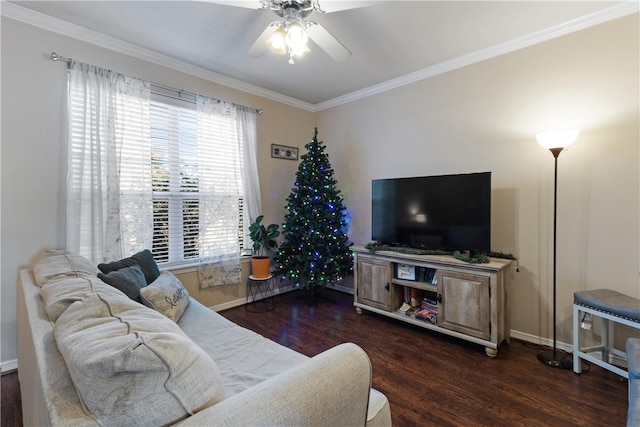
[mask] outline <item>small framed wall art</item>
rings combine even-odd
[[[276,158],[294,160],[298,160],[298,148],[275,144],[271,144],[271,157]]]

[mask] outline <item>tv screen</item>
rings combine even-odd
[[[372,181],[372,239],[385,244],[439,250],[486,252],[490,251],[491,181],[491,172],[388,179],[376,179]]]

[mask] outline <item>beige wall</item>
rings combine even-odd
[[[378,178],[492,171],[492,250],[511,253],[519,258],[521,272],[512,274],[511,301],[511,326],[517,337],[552,337],[552,282],[553,156],[536,143],[535,134],[556,127],[580,128],[578,142],[559,157],[558,187],[557,284],[558,342],[571,343],[572,300],[574,291],[605,287],[639,298],[639,193],[639,20],[637,14],[491,59],[355,102],[319,112],[316,117],[352,217],[351,240],[364,245],[371,239],[370,179]]]
[[[258,120],[259,162],[263,207],[267,222],[280,222],[284,214],[285,200],[293,184],[298,162],[269,158],[270,143],[304,147],[317,123],[352,219],[350,238],[360,245],[370,240],[370,180],[374,178],[492,170],[493,174],[492,248],[515,254],[520,260],[520,273],[514,273],[511,291],[511,327],[523,338],[551,337],[551,244],[553,172],[553,157],[534,142],[536,133],[556,126],[572,126],[582,130],[577,143],[559,158],[558,251],[558,294],[559,342],[571,342],[571,303],[574,290],[608,287],[640,298],[639,279],[640,196],[638,15],[634,15],[339,107],[313,113],[245,93],[83,42],[2,18],[1,239],[1,359],[3,363],[16,359],[15,307],[17,271],[42,247],[64,247],[64,167],[63,102],[65,95],[65,66],[47,59],[51,51],[158,83],[262,109],[266,112]],[[221,305],[244,297],[244,286],[200,291],[192,271],[181,275],[191,293],[208,305]]]
[[[257,120],[259,171],[261,178],[262,203],[266,222],[281,222],[284,215],[285,199],[294,183],[297,162],[270,158],[270,144],[275,143],[302,148],[313,137],[314,113],[235,90],[198,78],[74,39],[40,29],[2,17],[1,88],[2,92],[1,117],[1,274],[1,338],[0,361],[5,362],[16,359],[16,281],[19,267],[25,264],[42,247],[64,248],[65,244],[64,224],[65,220],[65,148],[63,131],[66,70],[64,64],[50,61],[49,54],[54,51],[71,58],[151,81],[265,110]],[[222,305],[245,297],[245,285],[199,290],[193,269],[180,274],[189,292],[207,305]]]

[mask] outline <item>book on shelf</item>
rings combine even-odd
[[[397,309],[397,312],[404,314],[411,308],[411,306],[405,302]]]
[[[409,316],[413,316],[413,315],[416,310],[416,309],[412,307],[407,303],[404,303],[395,311],[401,314]]]
[[[414,314],[414,318],[420,320],[427,321],[431,323],[436,323],[437,321],[437,314],[432,311],[431,311],[427,309],[421,308],[417,310],[416,310]]]
[[[403,295],[403,302],[408,303],[406,304],[410,303],[411,296],[410,295],[410,288],[406,286],[404,286],[402,287]]]
[[[426,276],[425,281],[431,284],[437,284],[437,270],[433,269],[427,269],[429,270]]]
[[[437,317],[438,311],[437,306],[437,302],[428,298],[424,298],[421,303],[420,308],[415,311],[413,317],[419,320],[428,321],[432,323],[437,323]]]
[[[415,288],[411,288],[410,291],[410,304],[412,307],[416,307],[420,306],[422,298],[422,291],[419,289]]]

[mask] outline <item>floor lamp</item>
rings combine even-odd
[[[558,368],[564,368],[557,354],[556,337],[556,240],[557,218],[557,181],[558,159],[561,152],[575,141],[578,135],[578,130],[566,130],[551,130],[537,135],[537,142],[544,148],[549,149],[554,157],[554,196],[553,227],[553,350],[541,352],[537,356],[538,360],[548,366]]]

